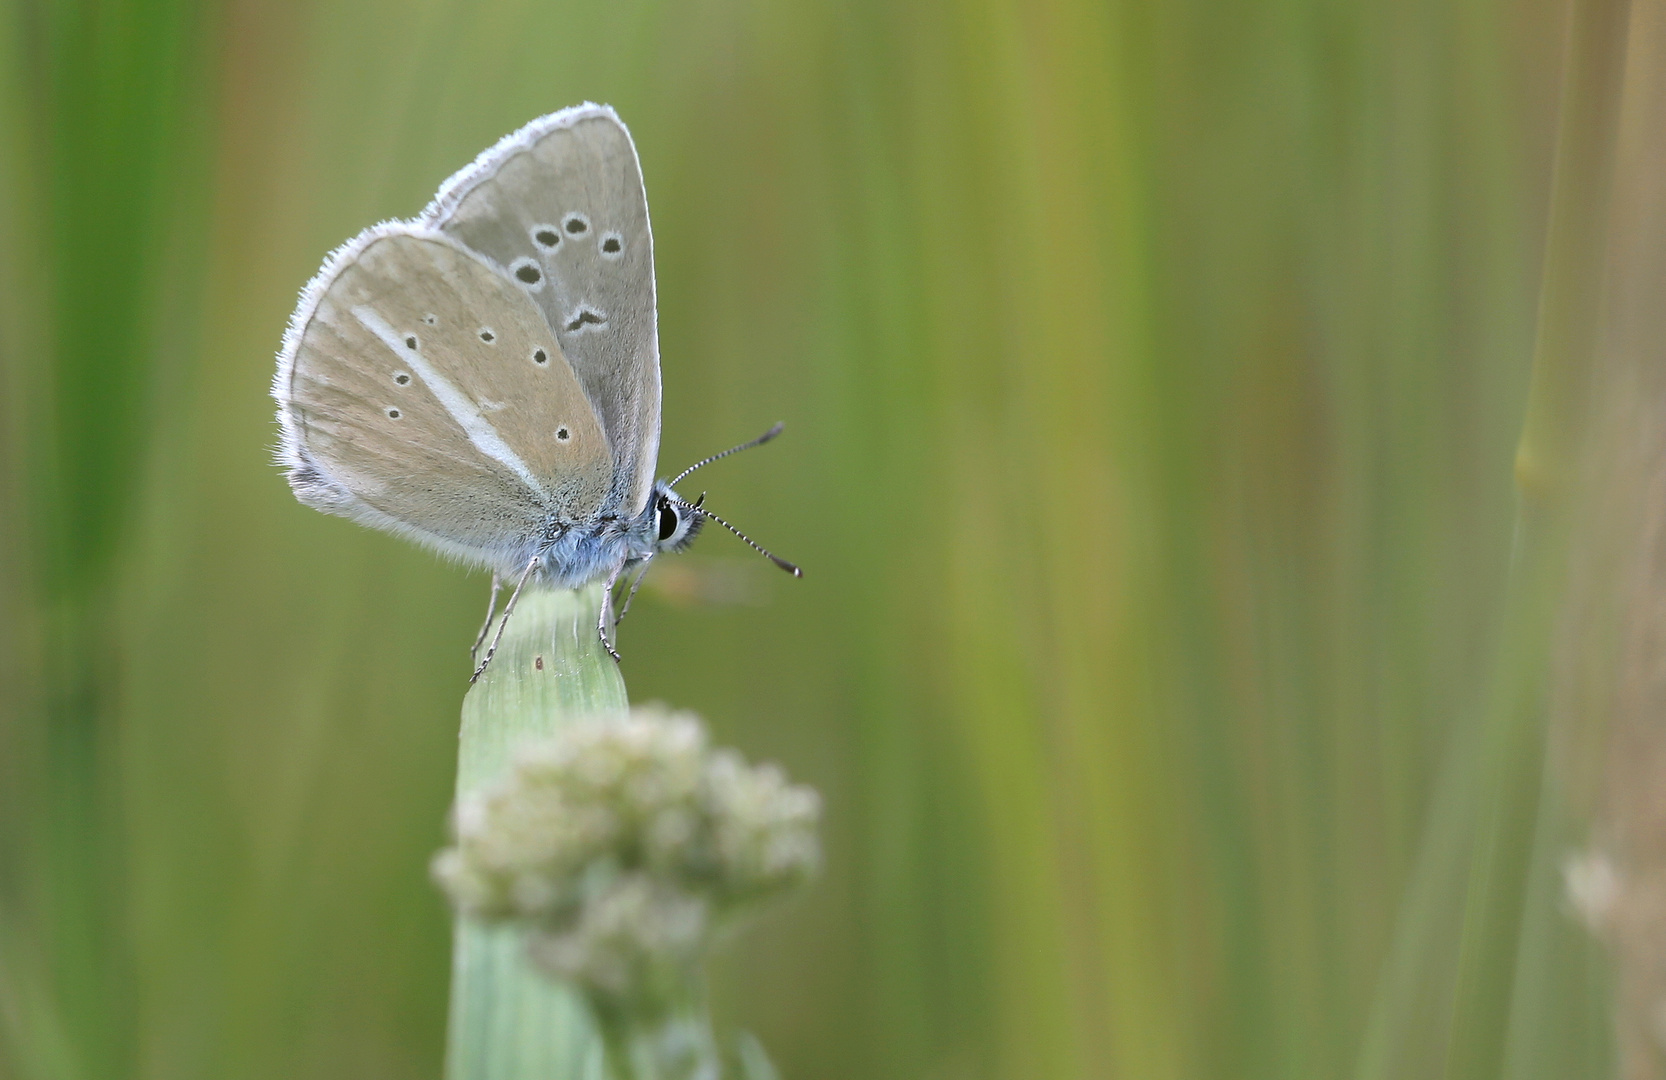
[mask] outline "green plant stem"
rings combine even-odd
[[[720,1055],[713,1033],[702,981],[692,972],[683,983],[675,1000],[666,1003],[667,1007],[646,1015],[642,1009],[613,1008],[603,1001],[592,1001],[612,1074],[609,1080],[717,1080],[722,1074]]]
[[[508,771],[516,747],[528,739],[548,736],[576,718],[596,713],[622,711],[628,706],[625,687],[616,664],[601,647],[595,630],[601,595],[600,585],[580,590],[524,593],[490,667],[464,699],[459,749],[457,795],[461,798],[500,780]],[[577,992],[533,969],[517,929],[488,927],[462,918],[456,927],[447,1064],[447,1080],[602,1080],[601,1045],[589,1013]]]
[[[1450,1080],[1496,1077],[1504,1070],[1527,912],[1530,874],[1546,823],[1542,799],[1552,665],[1552,628],[1566,589],[1568,542],[1589,419],[1587,414],[1597,370],[1612,169],[1625,61],[1629,0],[1577,0],[1570,9],[1567,59],[1531,387],[1515,465],[1520,499],[1516,544],[1501,661],[1484,718],[1478,829],[1470,860],[1445,1076]]]
[[[1536,881],[1555,889],[1555,875],[1533,872],[1554,853],[1558,807],[1544,805],[1554,623],[1565,593],[1570,525],[1598,359],[1607,215],[1625,49],[1628,0],[1577,0],[1571,5],[1554,183],[1547,234],[1529,396],[1515,462],[1519,500],[1511,576],[1497,654],[1480,712],[1453,739],[1424,846],[1355,1075],[1358,1080],[1431,1075],[1421,1030],[1445,1031],[1444,1080],[1490,1080],[1506,1073],[1523,958],[1544,951],[1543,941],[1532,941],[1532,913],[1553,902],[1529,893]],[[1447,991],[1452,997],[1443,1019],[1438,1003]]]

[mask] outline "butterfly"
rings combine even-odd
[[[654,480],[660,432],[661,395],[651,229],[639,162],[629,132],[610,107],[587,103],[541,117],[499,141],[447,181],[420,216],[370,227],[332,253],[303,291],[282,342],[272,392],[278,404],[279,462],[300,502],[407,538],[494,574],[491,604],[475,650],[491,626],[501,582],[516,581],[495,636],[470,681],[486,670],[522,589],[529,583],[566,589],[606,581],[597,634],[612,656],[613,590],[622,575],[639,570],[625,607],[653,557],[687,548],[707,519],[717,522],[796,577],[803,572],[753,542],[698,501],[683,500],[673,486],[696,468],[774,438],[782,427],[702,461],[670,480]]]

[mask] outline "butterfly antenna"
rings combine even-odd
[[[776,565],[796,577],[803,577],[801,568],[777,556],[751,539],[731,524],[711,511],[703,509],[696,504],[685,503],[682,504],[693,512],[717,522]],[[767,437],[773,437],[774,431]]]
[[[668,486],[673,487],[684,478],[699,468],[736,453],[759,446],[772,440],[784,430],[784,422],[778,422],[762,435],[752,440],[706,458],[685,469],[669,482]]]

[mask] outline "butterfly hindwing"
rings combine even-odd
[[[470,561],[507,569],[522,559],[549,520],[585,521],[599,510],[612,484],[613,465],[599,421],[537,305],[503,273],[444,235],[400,224],[371,229],[333,256],[304,297],[286,341],[274,390],[284,431],[283,456],[298,497],[311,505],[409,535]]]

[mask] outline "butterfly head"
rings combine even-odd
[[[707,519],[717,522],[779,567],[797,577],[803,576],[800,568],[763,548],[721,517],[703,507],[704,493],[692,504],[677,495],[672,486],[697,469],[735,453],[766,443],[781,433],[783,425],[778,423],[760,437],[704,459],[685,470],[669,481],[661,480],[656,482],[644,516],[652,514],[651,522],[644,522],[643,527],[652,528],[653,553],[682,551],[689,546]]]

